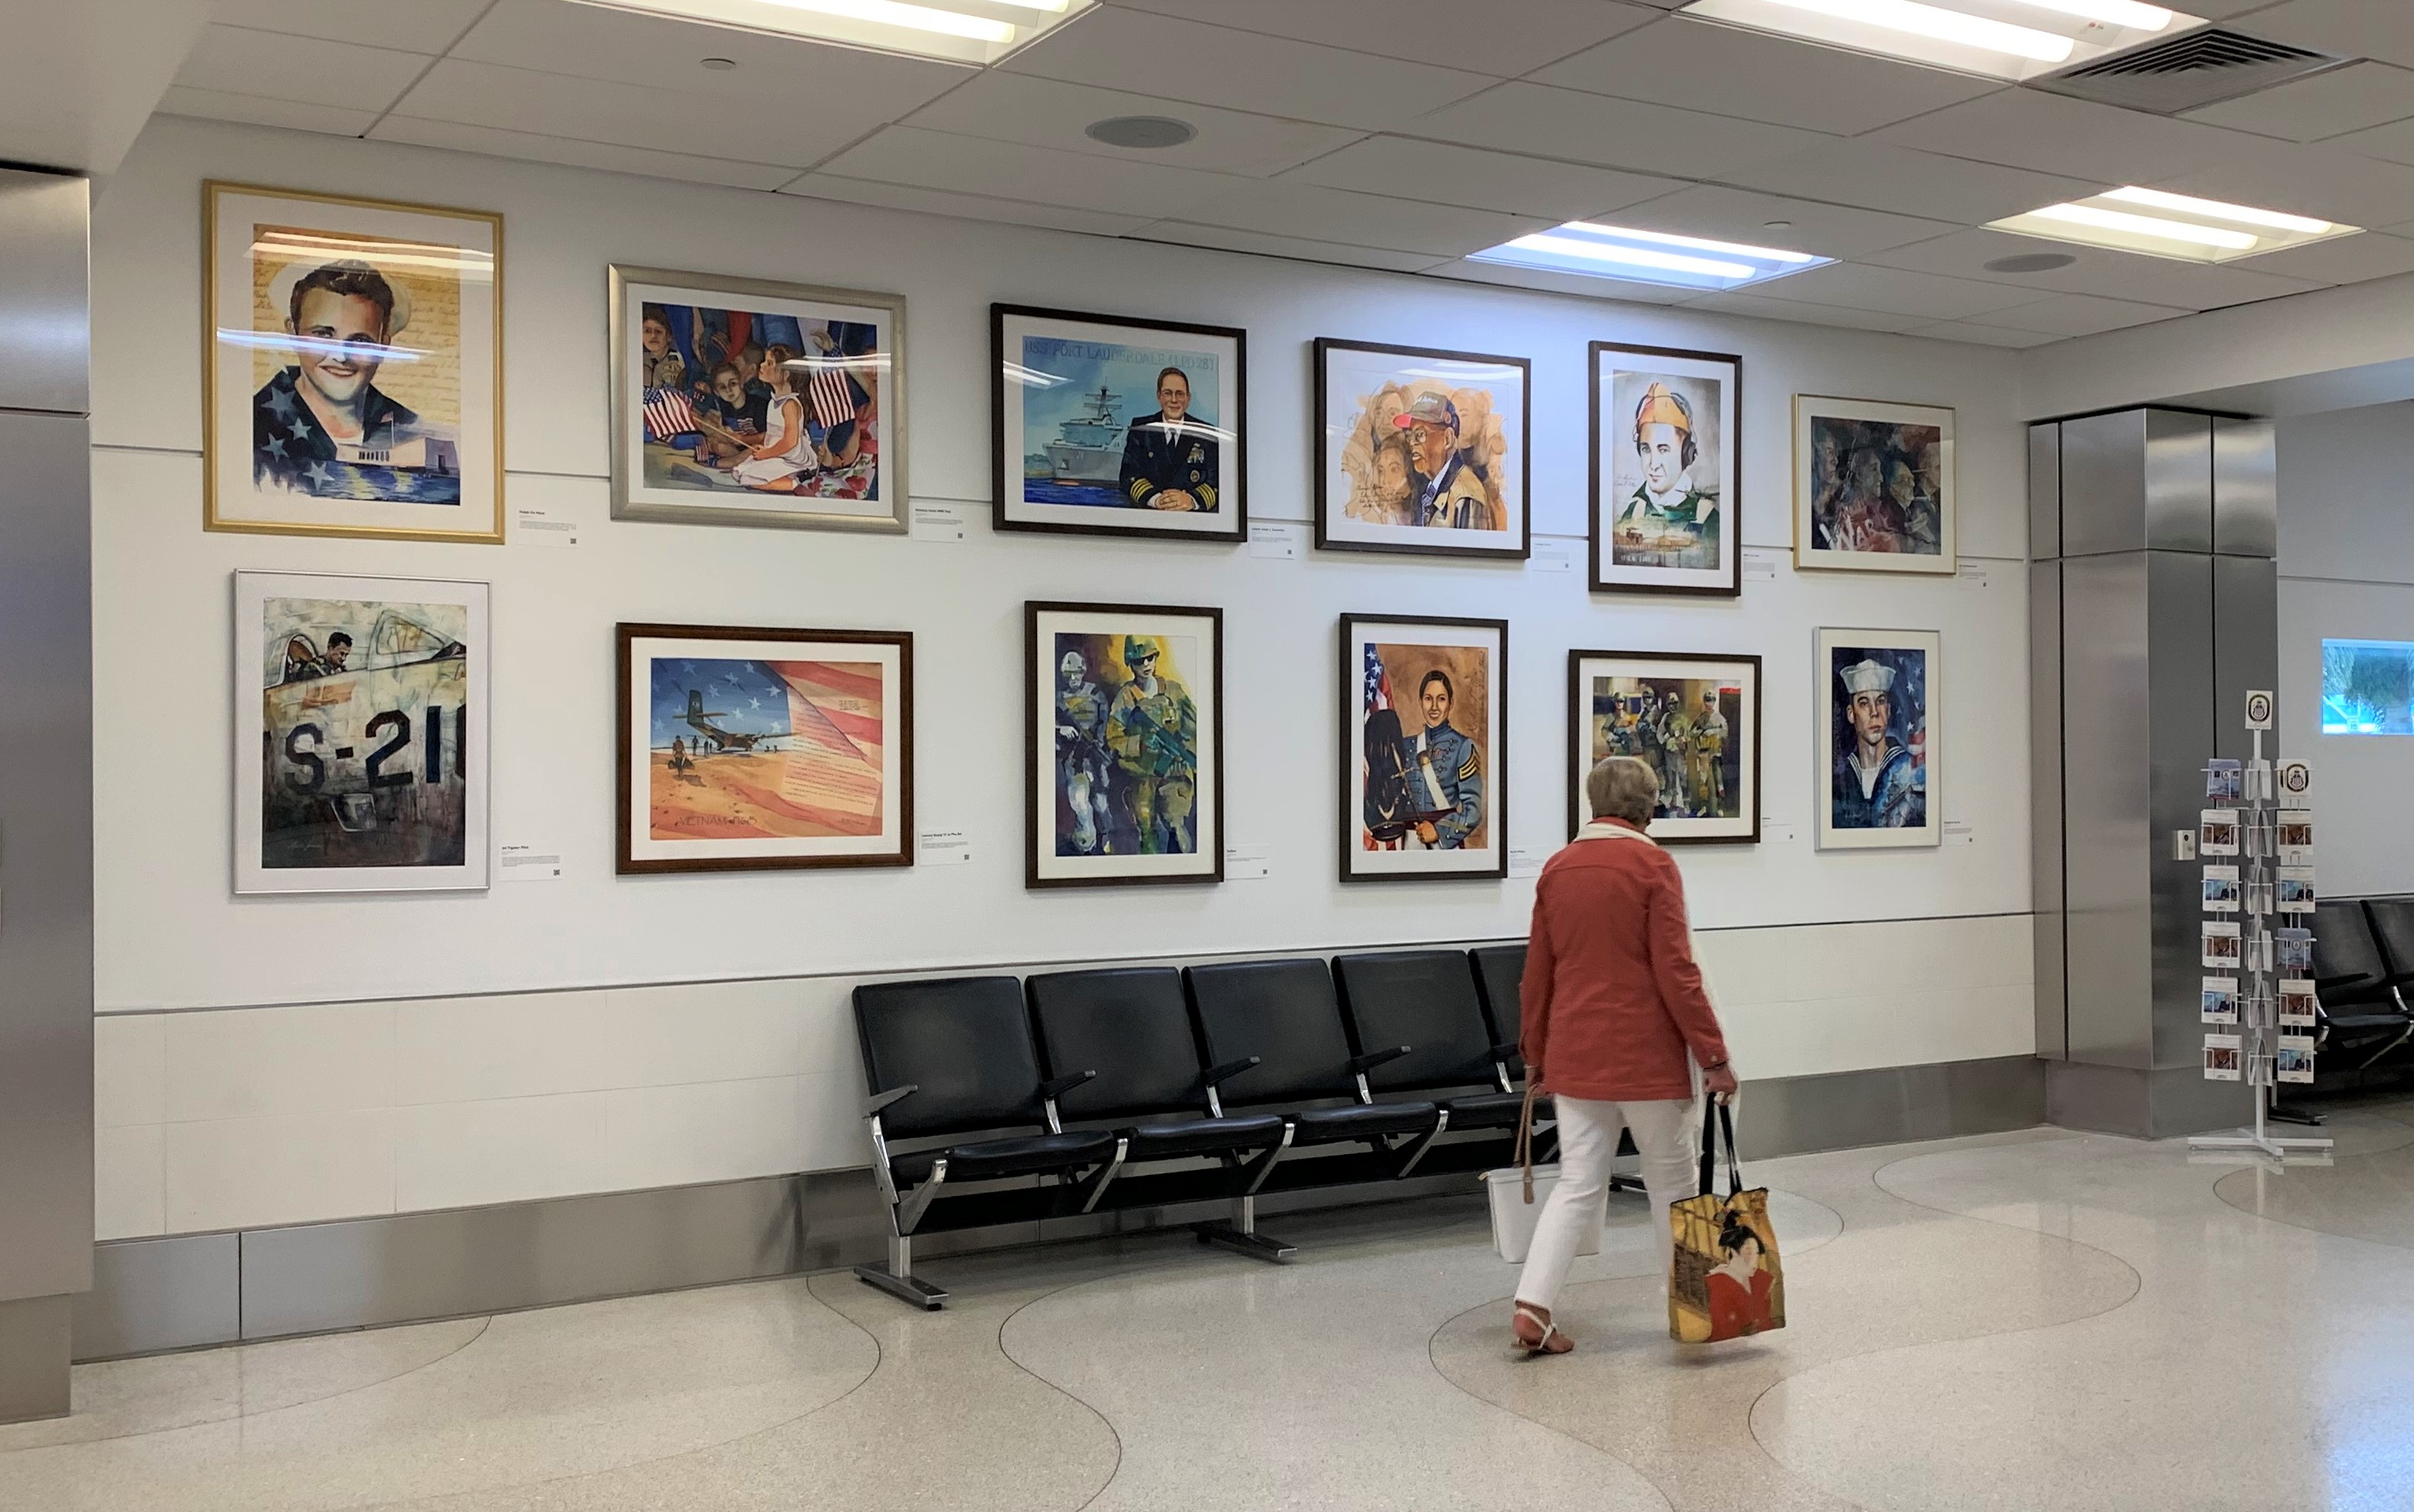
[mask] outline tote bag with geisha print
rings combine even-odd
[[[1720,1342],[1781,1328],[1785,1325],[1783,1279],[1776,1237],[1768,1218],[1766,1189],[1742,1190],[1729,1108],[1713,1098],[1706,1100],[1701,1147],[1700,1194],[1670,1205],[1674,1247],[1669,1289],[1670,1336],[1682,1342]],[[1715,1192],[1715,1152],[1721,1135],[1725,1140],[1728,1189],[1723,1196]]]

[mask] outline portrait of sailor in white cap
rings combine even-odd
[[[1918,828],[1926,824],[1924,778],[1909,749],[1894,734],[1894,689],[1899,671],[1892,666],[1867,657],[1837,671],[1846,699],[1842,719],[1850,737],[1835,759],[1831,795],[1831,823],[1839,829]]]

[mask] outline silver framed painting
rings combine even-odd
[[[1794,412],[1795,555],[1796,568],[1949,575],[1957,571],[1954,410],[1945,408],[1796,394]]]
[[[905,476],[905,303],[903,296],[614,264],[608,274],[613,406],[613,513],[619,519],[902,533],[909,524]]]
[[[1942,843],[1944,810],[1939,775],[1943,759],[1941,634],[1925,630],[1820,628],[1814,634],[1814,676],[1821,757],[1816,782],[1817,845],[1821,850],[1933,847]]]
[[[487,710],[491,647],[488,584],[482,583],[238,571],[234,575],[234,889],[239,895],[484,889],[489,881]]]

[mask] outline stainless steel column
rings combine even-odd
[[[2040,1056],[2049,1060],[2049,1108],[2057,1123],[2161,1138],[2236,1123],[2246,1115],[2247,1089],[2202,1079],[2198,1008],[2200,896],[2198,864],[2172,858],[2173,833],[2196,828],[2207,757],[2242,754],[2247,739],[2239,725],[2244,689],[2275,686],[2276,615],[2272,429],[2266,422],[2144,408],[2032,427],[2032,703],[2038,768],[2034,793]]]
[[[88,183],[81,178],[0,169],[0,1423],[67,1412],[70,1296],[90,1288],[93,1236],[93,965],[90,532],[88,422]]]

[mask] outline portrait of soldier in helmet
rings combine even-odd
[[[1735,517],[1739,359],[1708,354],[1647,352],[1595,344],[1593,409],[1593,526],[1596,584],[1601,586],[1730,593],[1739,589],[1740,539]]]

